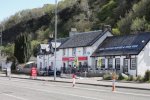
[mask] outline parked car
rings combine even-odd
[[[54,75],[54,70],[47,70],[47,71],[44,69],[42,69],[38,71],[38,75],[45,76],[49,76]],[[56,71],[56,75],[60,75],[61,73],[61,71]]]
[[[33,66],[37,68],[36,63],[34,62],[27,62],[26,64],[18,65],[17,68],[17,72],[27,74],[31,74],[31,70]]]

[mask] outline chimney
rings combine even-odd
[[[78,33],[76,28],[71,28],[71,31],[69,33],[69,37],[71,37],[77,34],[80,34]]]
[[[103,33],[105,31],[112,31],[112,29],[110,25],[103,25],[102,28]]]

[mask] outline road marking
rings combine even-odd
[[[4,93],[1,93],[7,96],[15,98],[21,100],[29,100],[27,99],[13,95]]]
[[[68,94],[64,93],[63,93],[51,91],[39,89],[31,88],[24,86],[25,87],[19,86],[14,86],[13,84],[13,87],[15,87],[27,89],[38,91],[50,93],[57,94],[66,95],[70,96],[83,98],[93,100],[103,100],[105,99],[96,98],[92,97],[84,96],[73,94],[69,93],[71,94],[67,93]],[[9,84],[4,84],[0,83],[1,85],[10,86]],[[22,100],[27,100],[25,99],[21,98],[23,99],[19,98]]]

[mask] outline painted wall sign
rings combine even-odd
[[[75,59],[75,57],[64,57],[63,56],[62,61],[74,61]],[[78,57],[79,62],[80,61],[83,61],[88,60],[88,57],[83,57],[85,56],[81,57]]]
[[[101,51],[106,50],[111,50],[124,49],[134,49],[138,47],[138,45],[129,45],[125,46],[118,46],[114,47],[102,48],[98,49]]]

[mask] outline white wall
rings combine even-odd
[[[38,70],[40,67],[43,68],[47,67],[48,69],[49,64],[48,60],[50,55],[38,55],[37,58],[37,66]],[[42,63],[42,66],[39,64]]]
[[[113,68],[115,68],[115,60],[116,58],[120,58],[120,73],[124,72],[123,71],[124,63],[124,58],[125,60],[126,56],[115,56],[113,59]],[[130,61],[130,57],[128,60],[128,72],[130,75],[134,75],[135,77],[136,73],[136,68],[135,70],[131,70],[130,67],[131,66]],[[105,59],[105,67],[107,70],[108,66],[108,58],[105,57],[101,57],[101,59]],[[131,56],[131,58],[135,58],[137,56]],[[96,58],[95,59],[93,62],[96,62],[94,61],[99,59],[98,58],[98,57]]]
[[[139,54],[137,58],[137,67],[138,65],[137,71],[138,75],[140,75],[144,76],[145,72],[145,71],[149,69],[150,71],[150,41]]]
[[[62,51],[60,50],[56,52],[56,69],[59,70],[60,70],[63,65],[62,64]],[[49,56],[49,64],[52,68],[54,71],[55,62],[55,58],[53,54],[50,58]],[[52,64],[53,62],[53,66]]]

